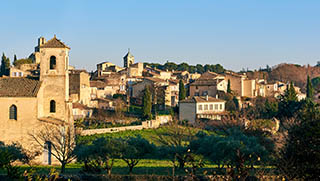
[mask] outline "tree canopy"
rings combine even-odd
[[[207,64],[203,66],[202,64],[197,64],[196,66],[192,65],[190,65],[184,62],[180,64],[175,64],[177,63],[167,61],[165,64],[153,63],[146,63],[144,64],[152,67],[157,68],[161,70],[168,70],[183,71],[187,71],[191,73],[196,73],[196,72],[201,74],[207,71],[209,71],[219,73],[223,73],[225,70],[222,65],[218,64]]]

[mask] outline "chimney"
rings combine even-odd
[[[207,94],[206,97],[206,101],[208,101],[209,96]]]
[[[216,99],[218,99],[218,94],[216,94]]]

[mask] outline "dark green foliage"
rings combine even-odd
[[[1,60],[0,72],[0,75],[4,75],[8,76],[9,74],[10,63],[10,59],[8,57],[7,58],[3,52]]]
[[[311,80],[312,84],[313,87],[317,90],[319,90],[320,88],[320,77],[316,77]]]
[[[231,94],[232,92],[231,87],[231,83],[229,78],[228,80],[227,89],[227,93]]]
[[[220,64],[212,65],[207,64],[204,66],[201,64],[197,64],[196,66],[192,65],[190,65],[184,62],[180,64],[175,64],[174,62],[170,62],[168,61],[163,65],[156,63],[145,63],[145,65],[148,65],[155,68],[162,70],[166,70],[173,71],[171,70],[180,71],[187,71],[191,73],[196,73],[194,72],[201,73],[201,74],[207,71],[209,71],[218,73],[222,73],[226,70]]]
[[[19,176],[19,172],[18,167],[13,165],[14,162],[17,161],[26,162],[27,160],[27,156],[26,154],[20,145],[16,144],[6,145],[2,142],[0,142],[0,168],[2,168],[6,170],[7,171],[7,175],[11,178],[15,178]]]
[[[78,161],[84,163],[83,171],[91,173],[101,173],[105,171],[107,172],[110,177],[115,158],[119,158],[120,154],[120,148],[119,146],[121,143],[119,139],[104,137],[96,139],[91,143],[93,144],[86,144],[82,143],[77,145],[75,152],[77,156]]]
[[[152,120],[152,99],[149,87],[147,86],[145,89],[143,97],[143,115],[144,119],[150,120],[151,118]]]
[[[186,90],[184,84],[182,80],[180,80],[179,83],[179,100],[184,100],[186,97]]]
[[[234,112],[238,110],[237,108],[236,101],[234,99],[235,97],[231,94],[230,94],[226,93],[228,94],[224,94],[221,96],[220,97],[227,102],[225,104],[225,109],[230,112]]]
[[[13,65],[17,67],[18,67],[23,64],[32,64],[33,62],[34,61],[30,58],[26,58],[24,59],[19,59],[13,62]]]
[[[14,60],[13,64],[17,61],[17,57],[15,53],[14,55]]]
[[[186,163],[188,162],[188,156],[189,154],[188,149],[188,145],[194,136],[194,134],[189,127],[182,126],[177,123],[179,122],[172,122],[167,128],[166,132],[160,133],[157,136],[157,141],[160,142],[159,152],[158,156],[162,159],[169,159],[172,163],[174,167],[184,168]],[[176,165],[176,162],[178,162],[178,165]]]
[[[123,139],[121,140],[121,144],[119,145],[120,149],[120,158],[126,162],[128,166],[129,170],[130,175],[131,174],[134,167],[138,164],[141,159],[146,158],[150,158],[155,151],[155,147],[154,145],[149,143],[146,139],[139,137],[129,137],[131,138]]]
[[[295,124],[289,128],[287,137],[286,142],[283,148],[280,152],[277,165],[279,170],[291,180],[298,178],[304,180],[320,180],[320,120],[315,118],[314,120],[302,121],[301,123]]]
[[[113,99],[118,99],[119,98],[124,101],[126,101],[126,96],[122,94],[114,94],[113,97]]]
[[[306,97],[310,99],[312,99],[314,94],[314,90],[309,76],[307,76],[307,83],[306,92],[307,96]]]
[[[307,99],[300,102],[300,108],[298,112],[298,116],[299,120],[303,121],[304,122],[311,120],[313,120],[320,119],[320,112],[319,105],[314,102],[314,101],[310,99]]]
[[[281,118],[291,118],[295,116],[296,112],[300,109],[300,105],[301,105],[297,98],[297,97],[292,81],[288,86],[283,96],[282,94],[280,100],[279,104],[279,108],[278,117]]]
[[[252,100],[253,106],[249,106],[246,108],[242,109],[242,113],[249,119],[270,119],[276,117],[278,113],[278,103],[277,99],[260,97],[258,97]]]
[[[253,165],[259,165],[267,161],[270,157],[270,153],[267,148],[262,142],[263,139],[259,138],[256,133],[247,133],[243,132],[240,128],[236,127],[232,127],[225,130],[222,135],[202,135],[196,140],[191,143],[191,148],[198,154],[200,154],[215,164],[217,164],[218,168],[222,168],[224,164],[225,165],[232,169],[231,174],[232,178],[237,178],[234,176],[241,176],[241,178],[246,178],[249,174],[250,169],[253,169]]]

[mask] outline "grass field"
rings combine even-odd
[[[168,160],[167,160],[142,159],[138,164],[133,170],[133,174],[138,175],[172,175],[173,167],[172,168],[172,163]],[[113,168],[112,173],[115,174],[124,175],[128,174],[128,169],[126,164],[123,160],[119,159],[116,159]],[[78,163],[71,163],[73,164],[68,164],[66,168],[66,174],[78,174],[81,170],[82,164]],[[55,170],[60,171],[60,166],[34,166],[38,173],[45,174],[49,173],[52,168],[57,169]],[[205,168],[200,169],[199,172],[200,174],[205,171],[213,173],[214,171],[218,171],[214,168],[217,166],[211,164],[207,164],[206,163]],[[185,170],[176,169],[175,172],[176,175],[186,175],[186,174]],[[26,165],[22,165],[24,166],[20,166],[21,173],[25,170],[30,169],[30,167]],[[5,170],[0,170],[0,174],[4,175],[6,174]]]

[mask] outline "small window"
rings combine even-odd
[[[218,104],[215,104],[215,110],[218,110]]]
[[[210,104],[210,110],[213,110],[213,104]]]
[[[222,106],[224,105],[220,104],[220,110],[222,110]]]
[[[202,105],[199,105],[198,110],[202,110]]]
[[[51,100],[50,103],[50,113],[55,113],[56,111],[56,102],[53,100]]]
[[[9,111],[9,119],[17,120],[17,107],[15,105],[11,105],[13,106],[10,106]]]
[[[204,110],[208,110],[208,105],[206,103],[204,106]]]
[[[56,67],[56,57],[55,56],[51,56],[50,59],[50,69],[55,69]]]

